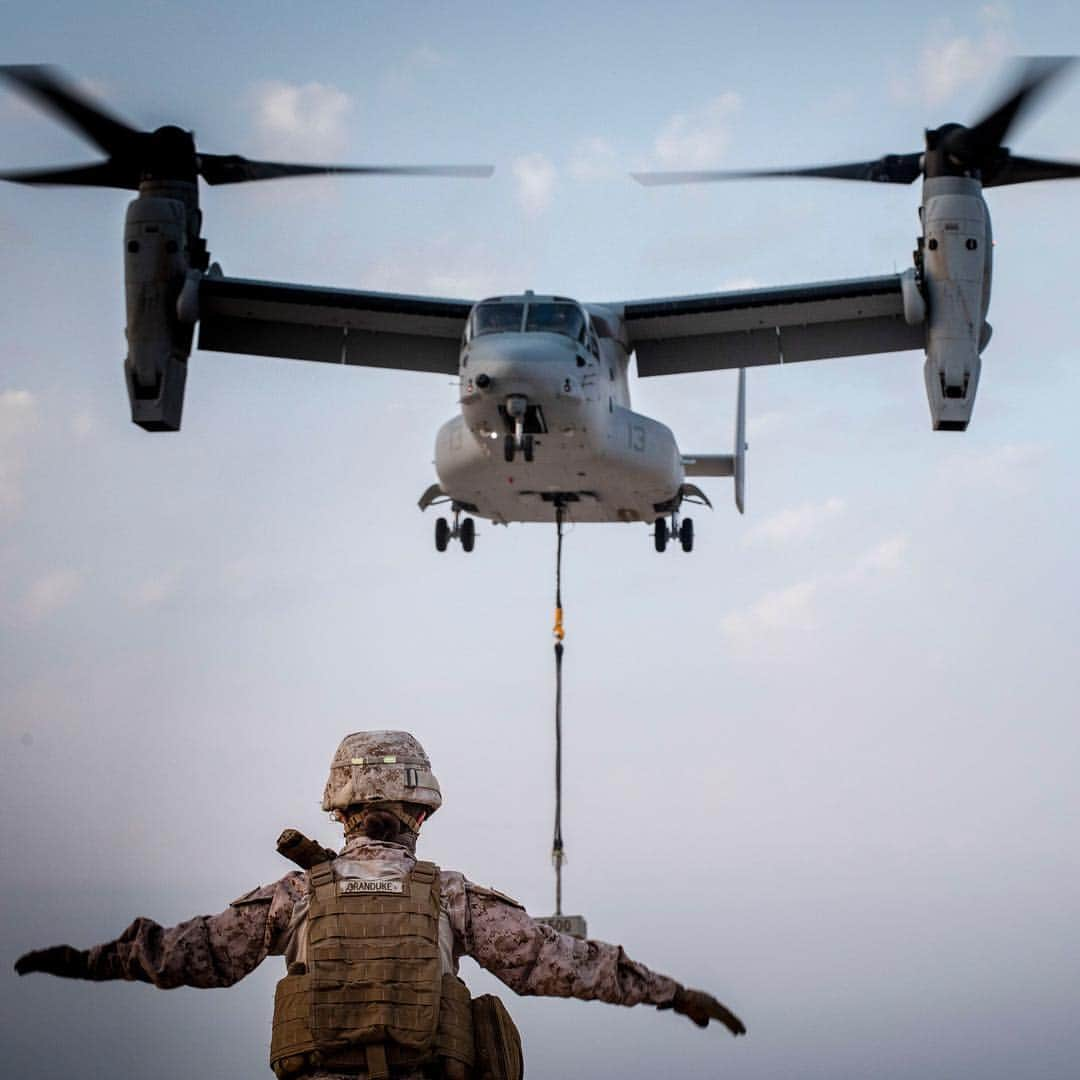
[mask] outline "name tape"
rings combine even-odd
[[[377,893],[390,894],[404,894],[404,881],[400,879],[347,879],[338,882],[338,895]]]

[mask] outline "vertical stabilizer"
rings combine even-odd
[[[745,513],[745,487],[746,465],[746,373],[744,368],[739,368],[734,453],[734,479],[735,503],[740,513]]]
[[[735,502],[740,514],[745,512],[746,441],[746,378],[745,369],[739,369],[733,454],[688,454],[682,456],[682,465],[686,476],[733,477]],[[697,497],[699,496],[709,505],[702,492],[693,485],[683,485]]]

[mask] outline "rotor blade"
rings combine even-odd
[[[0,74],[81,133],[110,155],[122,153],[139,133],[106,113],[69,84],[65,83],[57,73],[48,67],[37,65],[0,65]]]
[[[31,169],[0,172],[0,179],[13,182],[37,185],[72,185],[119,188],[135,190],[140,186],[138,176],[112,162],[103,162],[83,166],[49,169]]]
[[[340,166],[295,164],[254,161],[238,155],[199,154],[199,171],[206,181],[211,185],[300,176],[347,174],[413,176],[474,177],[489,177],[495,169],[491,166]]]
[[[993,168],[988,177],[984,175],[982,183],[984,187],[1000,186],[1046,180],[1073,178],[1080,178],[1080,163],[1047,160],[1014,156],[1010,154],[1001,164]]]
[[[889,155],[873,161],[790,169],[736,170],[631,173],[638,182],[648,186],[738,179],[763,178],[810,177],[897,183],[911,183],[920,175],[922,154],[917,153],[902,155]]]
[[[1028,58],[1021,68],[1014,88],[1011,93],[979,121],[968,128],[969,136],[975,144],[986,150],[999,147],[1003,144],[1010,129],[1025,111],[1029,109],[1052,81],[1074,62],[1075,58],[1069,56]]]

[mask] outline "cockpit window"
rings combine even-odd
[[[521,331],[523,324],[526,331],[556,333],[561,334],[583,343],[587,340],[587,319],[582,309],[574,303],[562,301],[519,302],[499,300],[491,300],[479,304],[474,308],[466,336],[470,339],[480,335]]]
[[[525,329],[529,331],[543,331],[563,334],[575,340],[584,340],[585,321],[583,313],[577,305],[568,303],[541,303],[529,303]]]
[[[470,336],[515,331],[520,331],[524,312],[524,303],[490,302],[480,304],[474,309]]]

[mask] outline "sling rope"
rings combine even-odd
[[[552,858],[556,875],[556,894],[555,915],[561,915],[562,891],[562,869],[565,858],[561,822],[562,798],[562,662],[564,650],[563,641],[565,634],[563,624],[563,611],[561,593],[561,574],[564,509],[562,503],[556,503],[557,544],[556,559],[555,621],[553,632],[556,640],[554,645],[556,678],[555,719],[556,752],[555,757],[555,814]]]

